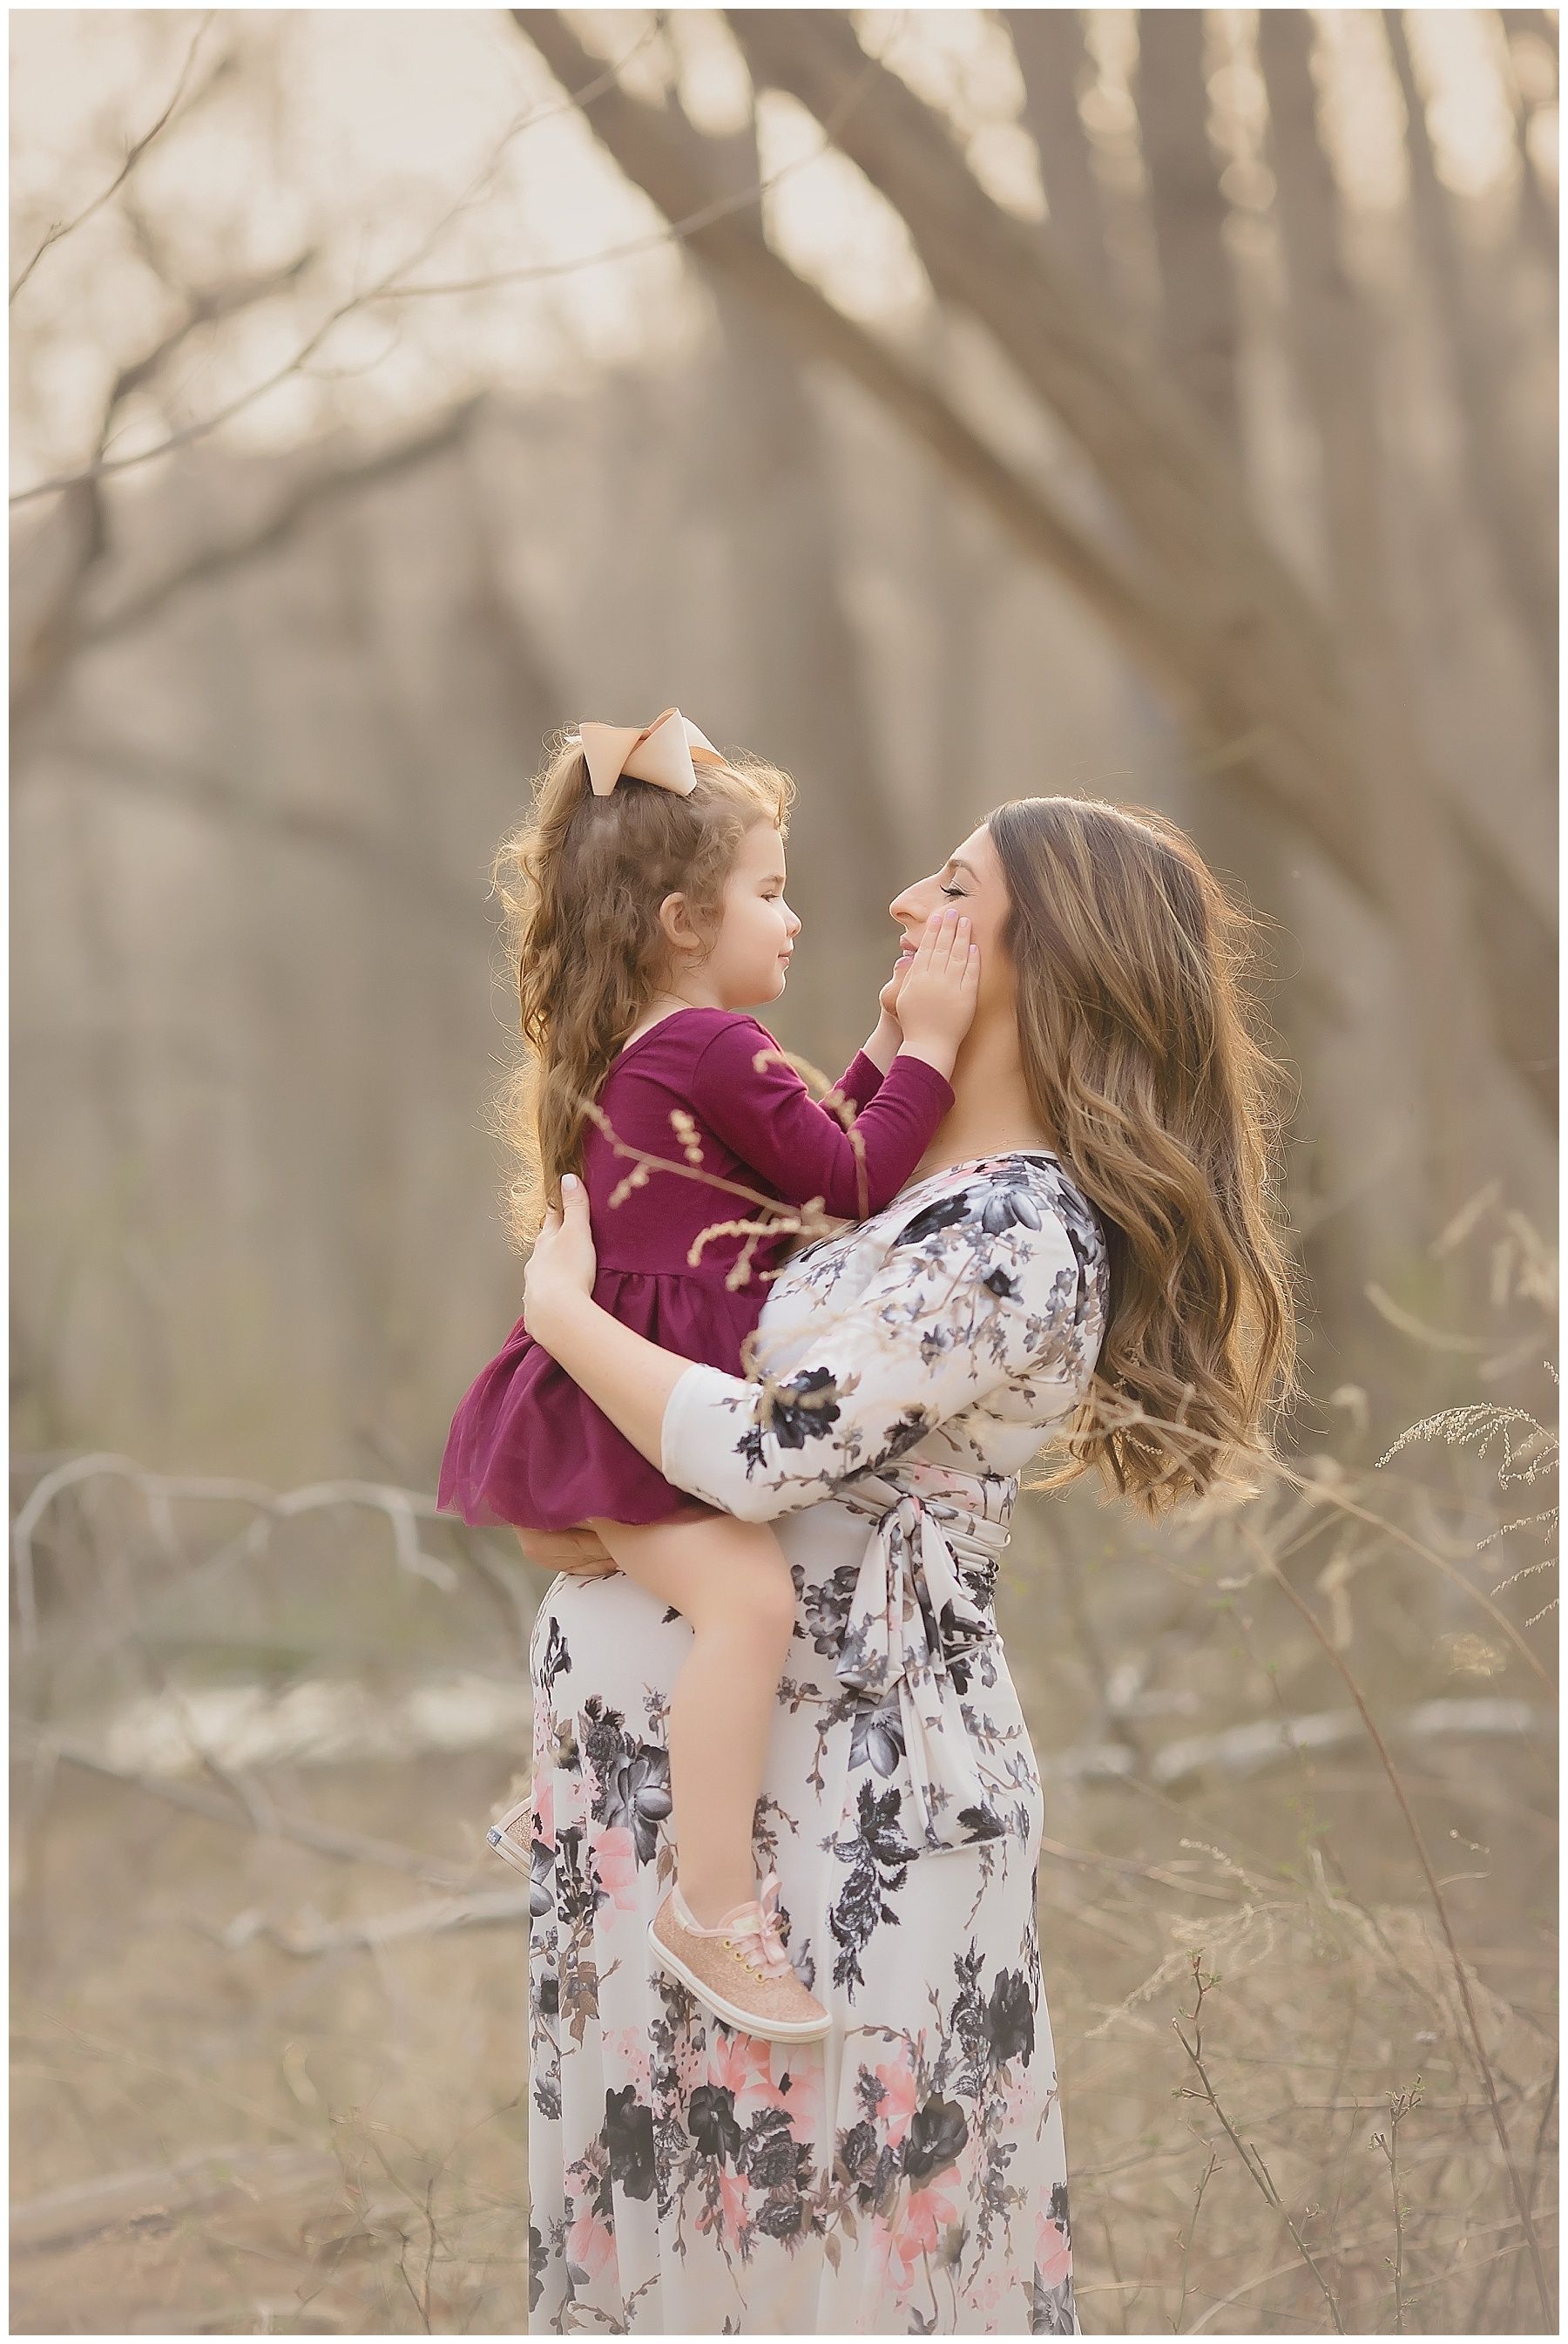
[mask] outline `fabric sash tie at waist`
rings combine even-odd
[[[960,1572],[958,1558],[992,1567],[1010,1540],[1009,1521],[986,1519],[983,1485],[973,1476],[917,1467],[919,1478],[863,1473],[834,1493],[837,1503],[877,1518],[853,1592],[836,1673],[842,1685],[883,1703],[895,1692],[903,1748],[900,1784],[900,1827],[915,1852],[932,1854],[968,1847],[1005,1834],[980,1769],[978,1752],[960,1697],[965,1656],[998,1633],[990,1602],[977,1602]],[[1000,1483],[1010,1516],[1016,1481]]]

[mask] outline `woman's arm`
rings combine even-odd
[[[1082,1398],[1099,1349],[1101,1297],[1038,1177],[980,1177],[913,1215],[852,1308],[824,1318],[819,1340],[790,1376],[752,1382],[665,1352],[624,1328],[590,1301],[593,1253],[583,1192],[566,1190],[566,1221],[548,1220],[529,1270],[524,1307],[531,1331],[642,1453],[678,1486],[742,1519],[769,1519],[825,1497],[847,1475],[879,1468],[1003,1383],[1026,1386],[1042,1430]]]

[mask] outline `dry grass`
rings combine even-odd
[[[1499,1482],[1497,1452],[1422,1442],[1377,1470],[1349,1411],[1344,1451],[1246,1507],[1139,1529],[1081,1492],[1025,1506],[1002,1597],[1002,1626],[1043,1759],[1107,1743],[1129,1753],[1123,1779],[1052,1774],[1040,1873],[1042,1945],[1066,2101],[1081,2313],[1090,2332],[1545,2332],[1556,2101],[1553,1762],[1544,1734],[1401,1736],[1414,1704],[1482,1692],[1547,1709],[1539,1489]],[[520,1752],[504,1748],[237,1772],[216,1751],[198,1770],[138,1787],[42,1757],[27,1723],[88,1739],[132,1693],[236,1680],[357,1679],[385,1690],[438,1666],[519,1669],[531,1591],[494,1549],[484,1576],[446,1528],[424,1535],[457,1571],[441,1586],[395,1562],[356,1512],[303,1513],[279,1524],[265,1557],[236,1537],[249,1515],[174,1506],[154,1528],[133,1483],[84,1484],[39,1530],[39,1633],[16,1687],[25,1745],[15,1799],[14,2198],[30,2207],[15,2253],[14,2332],[519,2333],[527,2328],[523,1920],[288,1952],[329,1927],[507,1884],[476,1831],[511,1786]],[[1221,1752],[1162,1789],[1152,1762],[1175,1739],[1339,1706],[1362,1718],[1357,1743],[1230,1772]],[[346,1854],[257,1826],[331,1824]],[[1534,1438],[1513,1422],[1513,1468]]]

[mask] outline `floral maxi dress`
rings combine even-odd
[[[954,1165],[912,1185],[879,1214],[795,1256],[769,1290],[750,1382],[695,1363],[674,1388],[664,1419],[662,1470],[675,1484],[739,1517],[774,1521],[796,1583],[797,1611],[753,1831],[759,1871],[779,1871],[795,1968],[835,2019],[830,2036],[808,2046],[768,2044],[716,2020],[648,1963],[646,1929],[675,1869],[666,1733],[669,1692],[690,1643],[687,1622],[623,1575],[553,1581],[533,1626],[533,1888],[530,1934],[529,2333],[757,2334],[1077,2333],[1061,2113],[1035,1922],[1042,1797],[1037,1762],[995,1625],[993,1592],[1022,1465],[1089,1389],[1109,1305],[1105,1239],[1092,1209],[1052,1155],[1030,1152]]]

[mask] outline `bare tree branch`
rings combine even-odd
[[[608,66],[563,105],[539,108],[513,124],[499,142],[494,156],[450,207],[437,218],[415,247],[369,287],[354,291],[327,316],[284,364],[215,412],[174,431],[154,446],[131,456],[112,460],[100,451],[89,464],[75,471],[55,476],[11,496],[14,510],[87,481],[97,481],[154,460],[211,433],[301,369],[342,320],[400,288],[400,280],[425,260],[446,230],[491,181],[504,154],[521,133],[575,106],[588,105],[605,89],[615,86],[618,66]],[[166,341],[140,365],[146,370],[166,357],[169,346]],[[646,31],[629,54],[634,55],[653,35]],[[120,399],[138,379],[117,387]]]
[[[79,627],[69,648],[88,649],[143,626],[193,585],[208,584],[279,548],[307,524],[338,503],[413,470],[457,446],[473,426],[485,402],[480,395],[461,403],[434,424],[354,463],[318,467],[296,485],[260,524],[226,541],[208,546],[100,618]]]
[[[238,790],[227,777],[183,763],[171,752],[150,751],[126,742],[68,735],[49,740],[49,757],[91,768],[111,784],[259,834],[289,839],[305,847],[340,855],[368,876],[396,885],[421,908],[454,924],[471,937],[479,899],[475,888],[447,877],[432,862],[351,817],[311,803],[294,803]],[[37,783],[40,770],[32,764],[17,774],[14,786]]]
[[[72,234],[102,208],[128,180],[135,169],[174,116],[183,96],[198,51],[217,11],[210,9],[204,16],[191,42],[173,93],[161,114],[147,131],[129,147],[120,169],[106,187],[69,221],[52,225],[10,288],[9,300],[13,303],[47,251]],[[226,66],[221,60],[193,103],[199,104],[226,71]]]
[[[70,653],[82,600],[90,575],[108,552],[108,534],[97,474],[91,468],[75,480],[45,526],[62,541],[58,572],[39,610],[19,624],[13,655],[11,707],[14,727],[31,715]],[[95,463],[103,459],[117,414],[126,399],[156,378],[199,327],[230,318],[269,298],[307,268],[315,254],[307,250],[281,267],[211,287],[186,297],[184,316],[139,358],[118,369],[106,393],[95,439]]]
[[[38,1621],[35,1581],[34,1540],[48,1510],[66,1491],[94,1479],[115,1479],[133,1483],[143,1497],[154,1531],[166,1543],[172,1542],[170,1509],[174,1500],[241,1504],[253,1517],[236,1544],[252,1556],[265,1551],[277,1522],[301,1513],[336,1507],[365,1507],[381,1514],[391,1529],[394,1554],[401,1568],[446,1590],[457,1582],[452,1565],[424,1553],[418,1542],[417,1521],[441,1519],[435,1500],[389,1484],[344,1479],[283,1492],[233,1477],[176,1477],[152,1472],[131,1459],[107,1452],[93,1452],[72,1459],[44,1475],[18,1510],[11,1531],[23,1651],[35,1650]]]

